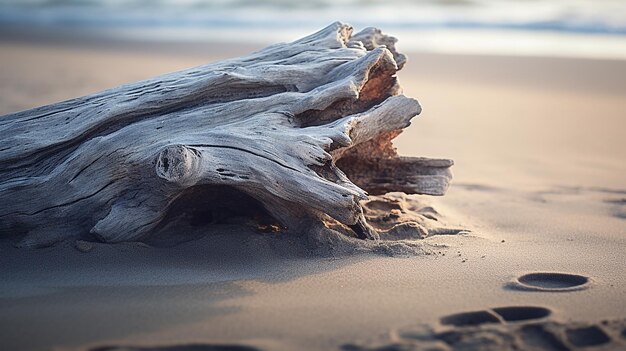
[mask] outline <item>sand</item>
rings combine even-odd
[[[197,344],[199,350],[328,350],[332,349],[361,350],[382,346],[415,349],[430,347],[442,349],[502,348],[577,349],[589,344],[617,350],[626,344],[626,150],[623,142],[626,138],[626,61],[468,56],[409,53],[410,61],[399,76],[406,94],[417,98],[425,110],[395,143],[401,154],[453,158],[455,178],[448,194],[442,198],[412,197],[407,201],[432,206],[447,224],[472,230],[468,234],[435,236],[420,240],[417,253],[389,257],[387,252],[350,254],[313,253],[297,239],[264,234],[239,224],[226,224],[210,228],[179,228],[179,244],[156,240],[155,245],[67,243],[40,250],[15,249],[9,240],[0,241],[0,339],[7,350],[85,350],[118,345],[141,347]],[[93,92],[116,85],[244,53],[259,47],[252,45],[196,45],[107,43],[10,40],[0,42],[0,115]],[[521,279],[540,286],[534,290],[515,281],[525,274],[541,272],[576,274],[582,279],[551,275]]]

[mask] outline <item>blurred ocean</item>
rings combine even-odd
[[[590,57],[626,59],[626,0],[311,0],[303,1],[269,0],[0,0],[0,27],[51,30],[55,29],[92,31],[138,40],[209,41],[271,42],[292,40],[338,20],[352,24],[358,29],[368,26],[376,26],[401,38],[400,46],[404,49],[452,53]]]

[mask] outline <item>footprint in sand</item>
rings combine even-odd
[[[497,323],[515,322],[542,319],[548,316],[552,313],[549,309],[543,307],[525,306],[512,306],[510,307],[500,307],[487,310],[459,313],[444,317],[439,321],[443,325],[447,325],[459,327],[468,326],[475,326],[492,323],[499,324]]]
[[[510,307],[506,307],[494,308],[493,311],[500,316],[501,316],[504,321],[508,322],[512,322],[525,321],[539,319],[547,317],[552,314],[552,311],[548,309],[543,307],[523,306],[512,306]]]
[[[188,344],[186,345],[161,346],[145,347],[136,346],[138,347],[126,346],[108,346],[93,348],[88,351],[260,351],[260,349],[248,346],[234,345],[204,344]]]
[[[565,292],[585,289],[590,286],[590,279],[585,276],[573,274],[549,272],[539,272],[537,273],[531,273],[523,275],[517,278],[511,283],[507,284],[507,287],[516,290],[536,291],[551,292]]]
[[[494,323],[501,323],[500,318],[496,314],[491,311],[479,311],[459,313],[444,317],[440,321],[442,325],[461,326],[474,326],[483,324]]]
[[[569,351],[570,349],[562,339],[552,329],[550,325],[546,324],[531,324],[521,327],[517,333],[521,344],[531,349],[555,351]]]
[[[611,339],[604,330],[597,326],[587,326],[589,327],[574,328],[566,330],[566,334],[567,338],[572,345],[579,347],[585,347],[596,346],[605,344],[609,343]]]
[[[573,322],[561,322],[550,319],[551,311],[545,307],[515,306],[497,308],[481,311],[461,313],[443,317],[439,326],[419,325],[394,331],[386,341],[372,342],[368,345],[347,344],[342,347],[343,351],[396,351],[421,350],[454,351],[481,350],[537,350],[560,351],[613,350],[626,350],[626,339],[622,338],[626,325],[626,319],[606,320],[596,324]]]

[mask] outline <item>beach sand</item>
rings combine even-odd
[[[172,247],[154,247],[143,244],[84,244],[82,253],[71,242],[40,250],[15,249],[10,241],[0,241],[0,339],[6,350],[81,350],[109,346],[168,346],[198,344],[212,351],[211,345],[244,345],[223,350],[328,350],[333,349],[360,350],[378,346],[458,348],[477,342],[482,348],[503,349],[511,337],[530,348],[555,349],[583,347],[585,343],[615,350],[626,345],[626,118],[626,61],[446,55],[408,52],[409,62],[399,74],[406,95],[419,99],[424,111],[395,143],[401,154],[455,159],[453,184],[445,198],[413,197],[411,201],[432,205],[448,223],[470,230],[468,234],[435,236],[422,240],[423,250],[416,255],[389,256],[371,253],[328,256],[308,255],[295,239],[275,238],[235,224],[188,230],[206,234]],[[252,45],[166,44],[133,45],[116,43],[23,41],[4,39],[0,44],[0,115],[95,92],[113,86],[249,52],[260,47]],[[545,289],[522,289],[514,280],[522,275],[539,272],[567,273],[589,278],[582,288],[553,292],[549,286],[585,283],[573,278],[551,275],[528,278]],[[516,309],[490,311],[503,306]],[[498,323],[478,323],[496,318]]]

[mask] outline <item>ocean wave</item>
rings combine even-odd
[[[429,0],[420,1],[398,0],[320,0],[298,1],[276,0],[46,0],[0,0],[0,25],[116,27],[247,28],[315,28],[336,20],[346,21],[356,26],[374,25],[386,28],[419,29],[482,29],[538,31],[549,31],[598,34],[626,35],[626,1],[604,0],[548,0],[532,1],[506,0]]]

